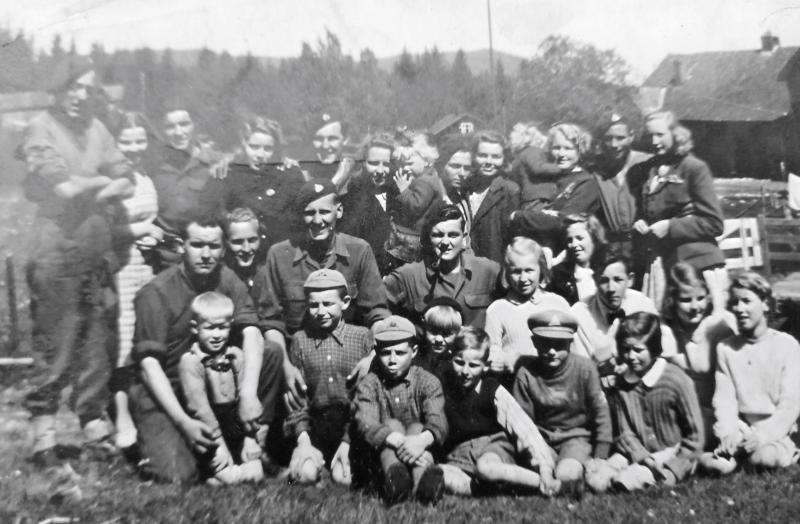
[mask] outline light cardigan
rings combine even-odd
[[[537,288],[531,299],[524,302],[518,302],[505,298],[494,301],[487,309],[485,329],[491,340],[490,360],[494,362],[502,361],[509,372],[513,371],[515,363],[520,356],[537,356],[538,353],[531,340],[531,333],[528,327],[528,319],[533,313],[551,309],[558,309],[569,312],[570,306],[563,297]]]
[[[723,340],[717,347],[716,387],[713,402],[716,419],[714,434],[721,439],[737,433],[740,429],[739,420],[742,419],[756,431],[762,443],[774,442],[790,434],[800,414],[800,344],[788,334],[769,329],[758,341],[749,341],[739,334]]]

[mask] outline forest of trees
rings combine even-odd
[[[201,129],[224,148],[237,141],[237,121],[254,111],[279,121],[291,142],[306,142],[314,123],[323,112],[343,115],[351,125],[351,136],[401,125],[424,129],[446,114],[468,111],[504,133],[516,121],[537,121],[546,126],[556,121],[573,121],[591,129],[612,111],[637,119],[639,112],[634,102],[635,87],[626,82],[628,67],[615,51],[603,51],[560,35],[544,39],[536,55],[522,62],[518,71],[505,71],[501,62],[496,63],[493,78],[489,73],[473,74],[460,51],[450,64],[436,48],[416,56],[404,51],[390,72],[380,68],[373,52],[365,48],[357,60],[343,53],[338,37],[329,32],[314,45],[304,43],[298,57],[282,59],[276,66],[252,56],[238,57],[203,49],[192,66],[178,65],[171,50],[158,51],[147,48],[106,52],[100,43],[93,45],[90,56],[103,83],[124,85],[123,106],[156,117],[173,104],[181,104],[191,110]],[[0,69],[0,93],[46,89],[50,74],[77,52],[56,36],[48,52],[36,52],[29,37],[0,28],[0,41],[9,43],[0,50],[3,65]]]

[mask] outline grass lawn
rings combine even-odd
[[[285,481],[271,479],[262,484],[217,488],[204,486],[180,487],[140,482],[129,465],[119,458],[103,462],[86,459],[71,461],[69,467],[38,471],[24,460],[29,453],[30,435],[26,414],[19,408],[20,390],[16,387],[3,390],[0,404],[0,523],[35,523],[57,516],[83,523],[165,522],[174,523],[288,522],[368,522],[372,524],[387,522],[657,522],[797,522],[800,515],[800,466],[769,473],[739,472],[725,479],[695,478],[673,489],[656,489],[636,494],[585,495],[582,500],[559,498],[549,500],[536,496],[496,496],[468,500],[447,495],[437,507],[424,507],[414,503],[404,503],[388,509],[375,497],[325,483],[322,487],[288,486]],[[76,437],[77,422],[72,415],[62,411],[59,420],[60,431]]]

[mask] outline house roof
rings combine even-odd
[[[798,47],[786,47],[767,52],[756,50],[709,52],[690,54],[668,54],[641,86],[646,89],[665,88],[663,107],[673,111],[682,120],[721,121],[771,121],[787,115],[791,110],[789,92],[783,80],[787,74],[783,70],[798,54]]]
[[[483,122],[473,115],[465,112],[466,113],[452,114],[447,114],[429,127],[428,132],[434,135],[437,135],[444,131],[453,125],[465,119],[473,121],[477,123]]]

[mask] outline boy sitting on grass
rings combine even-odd
[[[534,422],[550,447],[555,467],[554,472],[540,470],[542,494],[549,496],[556,494],[559,490],[580,494],[583,487],[584,473],[586,473],[586,482],[594,491],[602,491],[602,485],[593,476],[608,456],[612,441],[612,429],[610,413],[595,364],[585,357],[571,353],[571,347],[577,327],[575,319],[569,311],[555,309],[539,311],[529,317],[528,324],[538,356],[535,362],[518,370],[513,387],[513,396]]]
[[[720,342],[717,347],[716,383],[713,404],[716,420],[714,431],[720,442],[714,453],[704,454],[700,463],[708,470],[722,474],[730,474],[743,460],[756,467],[769,468],[785,467],[797,462],[799,452],[790,436],[797,428],[797,420],[800,413],[800,344],[791,336],[768,327],[768,316],[772,294],[771,287],[765,278],[755,272],[746,272],[733,279],[730,289],[729,306],[736,319],[739,333]]]
[[[641,489],[659,483],[671,486],[684,479],[693,472],[704,445],[704,423],[693,381],[680,367],[666,361],[662,356],[660,325],[658,317],[650,313],[640,312],[627,316],[621,323],[617,338],[620,356],[627,364],[627,370],[616,380],[616,388],[609,392],[609,401],[616,429],[616,446],[620,452],[609,459],[608,464],[614,472],[609,479],[619,489],[629,491]]]
[[[212,431],[215,447],[200,458],[201,468],[211,484],[233,484],[245,481],[257,481],[263,479],[263,467],[260,460],[261,448],[252,435],[244,435],[237,417],[237,411],[244,358],[241,349],[228,344],[234,312],[234,303],[229,297],[217,292],[206,292],[194,298],[191,305],[192,314],[191,331],[197,339],[189,350],[181,356],[178,369],[181,386],[184,394],[187,413],[206,424]],[[238,466],[231,453],[230,448],[241,449],[242,464]]]
[[[431,373],[441,380],[442,375],[449,367],[454,341],[462,326],[463,322],[460,305],[451,297],[436,297],[429,303],[422,315],[423,320],[424,346],[415,359],[414,364]]]
[[[348,383],[351,371],[363,359],[372,355],[372,337],[368,328],[347,324],[342,317],[351,301],[344,276],[336,270],[321,269],[311,273],[304,283],[307,311],[304,329],[295,334],[289,354],[292,364],[300,370],[307,387],[303,405],[295,405],[286,422],[297,442],[289,467],[290,479],[303,483],[316,483],[324,466],[329,465],[333,482],[348,486],[351,481],[349,457],[350,387]]]
[[[442,465],[446,488],[452,493],[470,496],[474,480],[495,484],[502,483],[536,489],[540,487],[540,476],[533,471],[517,465],[515,460],[516,452],[509,436],[524,430],[520,425],[513,425],[514,421],[527,422],[526,427],[540,443],[537,449],[545,449],[541,436],[513,398],[494,377],[486,376],[490,349],[489,337],[482,329],[468,326],[463,328],[456,337],[450,367],[444,376],[445,410],[450,430],[445,447],[446,464]],[[516,413],[506,420],[511,427],[507,430],[501,425],[503,409],[508,413]],[[525,442],[524,438],[516,438],[519,443]]]
[[[362,480],[382,480],[384,500],[390,505],[405,500],[413,493],[422,503],[435,503],[441,498],[444,486],[442,469],[434,464],[430,449],[443,443],[447,436],[448,425],[444,412],[444,397],[440,382],[435,376],[412,364],[417,352],[416,327],[407,319],[393,315],[374,324],[372,328],[376,346],[377,364],[358,385],[353,405],[358,441],[364,443],[365,449],[351,448],[351,459],[358,458],[366,462],[365,469],[376,471],[375,465],[380,464],[380,473],[361,472],[374,478]]]

